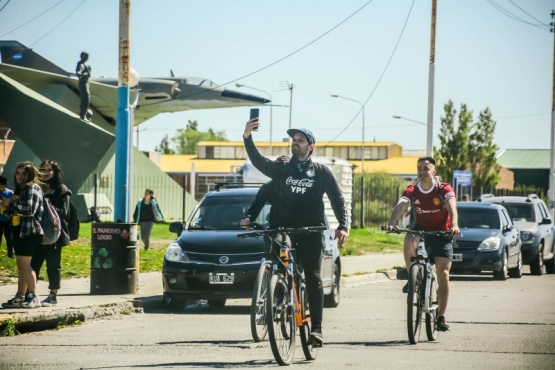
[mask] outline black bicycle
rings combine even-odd
[[[412,344],[417,344],[419,340],[422,321],[422,314],[425,313],[425,321],[427,337],[429,341],[435,341],[437,338],[437,328],[436,324],[438,303],[438,286],[435,266],[432,259],[429,258],[429,248],[426,243],[425,236],[435,236],[452,239],[453,235],[452,231],[421,231],[402,229],[389,230],[388,233],[405,233],[414,235],[418,237],[418,243],[416,256],[411,258],[411,265],[409,270],[408,285],[407,308],[407,326],[409,342]],[[381,230],[388,230],[385,226]]]
[[[251,307],[251,329],[253,336],[259,337],[258,328],[253,330],[253,321],[258,326],[267,325],[267,330],[272,351],[277,362],[283,366],[290,365],[294,357],[297,327],[299,328],[299,333],[304,354],[307,360],[316,360],[318,349],[309,340],[311,329],[310,313],[304,277],[301,264],[296,262],[288,234],[308,234],[325,230],[325,226],[310,226],[312,227],[263,229],[239,234],[238,237],[267,237],[269,242],[269,261],[271,261],[271,270],[265,267],[269,264],[264,260],[260,269]],[[270,279],[262,278],[269,273]],[[253,320],[252,311],[256,313]],[[260,324],[263,319],[265,324]]]

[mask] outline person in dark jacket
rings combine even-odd
[[[150,237],[154,222],[163,222],[163,216],[158,204],[154,196],[154,191],[150,189],[145,189],[144,198],[138,201],[133,216],[133,221],[139,224],[140,230],[140,236],[145,246],[145,250],[149,250],[150,246]]]
[[[324,206],[323,197],[325,193],[328,197],[339,225],[335,234],[339,247],[343,245],[348,235],[348,217],[344,199],[339,186],[328,167],[311,161],[311,155],[314,151],[316,142],[313,133],[306,129],[290,129],[286,132],[292,139],[291,149],[292,155],[291,161],[285,165],[270,160],[261,155],[254,144],[251,133],[260,124],[256,118],[247,122],[243,135],[245,148],[252,163],[256,168],[275,182],[280,195],[280,205],[283,209],[279,216],[274,219],[276,225],[286,227],[294,227],[317,226],[324,224]],[[323,291],[320,270],[324,247],[323,234],[313,233],[305,235],[291,235],[292,242],[296,249],[304,269],[309,303],[311,310],[312,331],[309,339],[313,346],[321,346],[323,342],[322,328],[323,310]]]
[[[69,231],[68,227],[70,207],[70,197],[72,193],[63,182],[64,180],[64,173],[61,165],[56,160],[45,160],[40,165],[39,170],[43,183],[43,190],[45,198],[49,199],[57,212],[61,222],[61,233],[56,243],[49,245],[43,245],[35,250],[30,264],[35,272],[38,281],[42,267],[45,261],[49,285],[49,294],[46,299],[41,302],[42,307],[57,306],[57,294],[61,286],[61,270],[62,248],[70,244]]]
[[[76,69],[76,74],[79,81],[78,85],[80,94],[80,110],[79,115],[82,120],[87,120],[87,114],[90,102],[89,78],[91,77],[91,66],[85,63],[89,60],[89,55],[87,52],[83,51],[80,56],[80,59],[77,64]]]

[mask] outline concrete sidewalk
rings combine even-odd
[[[161,272],[139,273],[139,288],[136,294],[90,295],[90,278],[83,278],[63,280],[58,295],[58,305],[53,307],[43,307],[35,309],[10,309],[0,308],[0,337],[4,328],[8,323],[16,326],[18,331],[22,333],[55,328],[59,325],[70,324],[78,320],[83,321],[106,316],[142,312],[146,308],[157,308],[162,307],[162,277]],[[347,256],[341,257],[342,265],[342,285],[355,285],[392,279],[396,279],[397,273],[392,267],[404,265],[402,253],[377,253],[363,256]],[[14,297],[17,290],[17,284],[0,286],[0,304]],[[41,280],[38,284],[37,292],[42,300],[48,295],[48,283]],[[384,271],[376,274],[377,270]]]

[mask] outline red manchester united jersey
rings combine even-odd
[[[450,217],[448,211],[444,206],[444,202],[451,198],[455,198],[455,194],[451,186],[447,183],[438,183],[434,181],[434,186],[425,192],[420,186],[420,183],[412,184],[406,188],[401,197],[408,200],[414,208],[414,212],[416,220],[414,227],[424,231],[450,230],[451,226]]]

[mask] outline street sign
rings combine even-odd
[[[457,186],[471,186],[472,184],[472,171],[466,170],[454,170],[453,173],[453,181],[452,185],[455,190]]]

